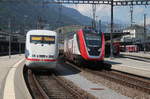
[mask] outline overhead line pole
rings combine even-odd
[[[99,26],[98,24],[99,30],[100,34],[102,32],[101,21],[100,19],[99,22]]]
[[[57,23],[57,26],[55,27],[59,26],[57,27],[61,26],[62,22],[62,4],[60,2],[60,5],[58,9],[59,11]]]
[[[131,28],[133,25],[133,5],[130,6],[131,19],[130,22],[131,20]]]
[[[144,43],[143,41],[144,45],[144,54],[146,51],[146,14],[144,14]]]
[[[9,60],[11,57],[11,19],[9,17],[8,23],[9,35]]]
[[[93,15],[92,24],[92,28],[96,28],[96,4],[92,4],[92,9]]]
[[[110,58],[113,58],[113,8],[114,4],[113,6],[113,0],[111,2],[111,27],[110,40],[111,40],[110,47]]]

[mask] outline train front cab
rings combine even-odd
[[[105,44],[104,33],[97,34],[97,32],[90,30],[80,30],[80,32],[79,30],[77,34],[78,36],[79,41],[80,45],[79,43],[80,47],[80,51],[81,55],[84,59],[88,61],[103,62],[105,54]]]
[[[26,54],[26,65],[28,68],[35,69],[51,69],[56,67],[57,61],[58,51],[57,38],[56,34],[54,33],[55,35],[48,35],[53,33],[49,33],[49,31],[38,31],[34,31],[33,35],[32,33],[27,34],[26,47],[25,56]],[[44,32],[45,34],[42,34],[40,35],[41,32],[43,33]],[[36,35],[37,34],[39,35]]]

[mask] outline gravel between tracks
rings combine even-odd
[[[114,90],[119,93],[121,93],[121,94],[132,98],[133,99],[150,99],[150,95],[141,91],[136,90],[132,88],[127,87],[120,84],[116,83],[104,78],[94,74],[90,73],[91,72],[82,71],[81,74],[83,76],[94,83],[99,84],[101,83],[102,84],[105,86],[106,86],[112,89],[113,90]]]

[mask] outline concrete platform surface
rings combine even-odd
[[[105,62],[108,63],[112,64],[112,69],[113,69],[129,73],[141,76],[150,78],[150,63],[136,60],[131,59],[127,58],[123,58],[119,57],[121,58],[115,58],[111,59],[109,58],[105,58]]]
[[[21,84],[22,81],[20,80],[22,80],[20,76],[19,78],[14,76],[16,76],[16,70],[18,74],[18,67],[20,67],[20,65],[24,60],[24,55],[12,55],[10,60],[8,56],[1,56],[0,59],[0,99],[17,99],[17,98],[16,92],[15,94],[16,90],[19,90],[17,89],[16,88],[16,84],[17,86]],[[22,84],[21,87],[22,85],[22,90],[25,90],[24,86]],[[16,80],[16,78],[21,79],[16,82],[15,78]],[[23,97],[23,96],[19,98],[18,99],[26,99],[24,98]],[[20,74],[23,72],[20,70],[21,73]]]
[[[22,61],[16,69],[14,79],[14,87],[15,95],[15,99],[32,99],[31,93],[30,95],[28,88],[27,90],[27,88],[24,78],[23,74],[23,70],[25,61],[26,60]]]
[[[135,56],[140,57],[143,58],[141,57],[145,58],[150,59],[150,52],[145,52],[147,53],[141,52],[136,53],[138,52],[121,52],[120,54],[125,55],[129,56],[127,55],[132,56],[133,56],[137,57]]]
[[[86,91],[99,99],[129,99],[131,98],[122,95],[108,88],[101,84],[96,84],[91,81],[88,80],[83,76],[79,74],[81,73],[77,72],[75,73],[70,71],[69,69],[62,67],[59,63],[57,66],[57,71],[58,71],[60,72],[60,76],[62,76],[71,81],[76,85],[82,89]],[[90,88],[101,88],[105,90],[93,90]]]
[[[9,71],[15,63],[16,63],[21,59],[23,58],[22,54],[21,56],[17,55],[12,55],[11,59],[10,60],[8,56],[1,56],[0,59],[0,99],[4,99],[2,98],[3,96],[3,94],[5,82],[7,75]]]

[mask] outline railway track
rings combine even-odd
[[[131,59],[141,61],[150,63],[150,58],[142,57],[138,56],[126,55],[124,56],[122,56],[122,57]]]
[[[77,66],[69,62],[66,62],[76,68],[80,69],[80,71],[85,71],[91,73],[95,75],[97,75],[104,78],[105,79],[106,79],[112,82],[112,81],[116,83],[118,83],[124,86],[126,86],[130,88],[134,88],[133,89],[141,91],[145,93],[150,94],[150,78],[145,78],[130,74],[114,70],[102,70],[96,69],[96,70],[85,68],[84,69],[79,67],[80,66],[76,67]]]
[[[122,73],[121,72],[112,70],[113,71],[104,71],[106,70],[99,72],[100,71],[95,71],[87,70],[85,71],[92,72],[94,74],[101,76],[109,80],[120,84],[124,86],[126,86],[132,88],[136,90],[142,91],[146,93],[150,94],[150,81],[146,80],[143,78],[142,78],[128,74]]]
[[[86,92],[77,87],[71,82],[61,77],[58,77],[56,72],[55,74],[54,70],[53,72],[32,72],[31,70],[27,70],[25,76],[26,74],[26,80],[27,78],[26,82],[30,92],[33,98],[34,99],[94,99],[96,98]]]

